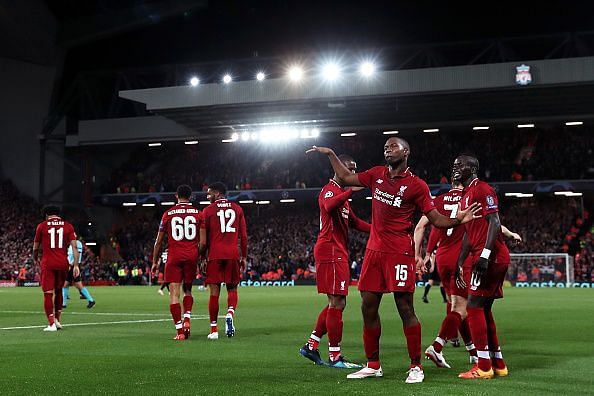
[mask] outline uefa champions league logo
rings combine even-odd
[[[530,71],[530,66],[528,66],[524,64],[521,65],[516,67],[516,83],[519,85],[524,86],[529,85],[532,81],[532,77]]]

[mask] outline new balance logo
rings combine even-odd
[[[405,282],[398,282],[397,287],[401,287],[405,286]]]

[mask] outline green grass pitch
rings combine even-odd
[[[6,329],[10,327],[44,326],[41,290],[37,288],[0,289],[0,393],[5,394],[260,394],[334,394],[338,395],[419,394],[451,395],[517,394],[594,394],[594,291],[584,289],[506,289],[506,299],[496,302],[494,311],[504,355],[510,370],[510,377],[478,382],[459,381],[456,374],[469,367],[465,349],[446,346],[445,353],[453,369],[437,369],[428,360],[424,365],[426,378],[423,384],[404,384],[408,360],[401,324],[397,316],[391,295],[385,295],[382,304],[382,329],[381,354],[384,377],[364,380],[346,380],[348,371],[315,366],[298,354],[298,349],[303,345],[326,298],[316,294],[314,287],[273,288],[240,288],[236,321],[237,335],[230,339],[223,336],[223,320],[218,320],[222,337],[217,341],[208,341],[207,292],[196,290],[192,338],[183,342],[173,342],[174,328],[169,316],[167,296],[159,296],[154,287],[105,287],[91,289],[98,305],[87,311],[85,301],[79,300],[75,288],[70,291],[71,299],[62,319],[65,329],[57,333],[43,333],[40,328]],[[343,353],[353,361],[364,362],[358,292],[352,288],[344,318]],[[430,304],[421,304],[419,291],[415,294],[417,312],[423,326],[423,349],[431,342],[444,315],[444,307],[436,287],[430,292]],[[221,316],[226,312],[226,294],[222,293]],[[325,338],[321,354],[328,356]]]

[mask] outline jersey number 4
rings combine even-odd
[[[220,229],[221,233],[233,233],[237,230],[233,227],[236,217],[236,212],[232,209],[227,209],[225,210],[220,210],[216,213],[219,218],[220,224]]]
[[[53,227],[48,230],[48,232],[50,235],[50,247],[51,249],[55,249],[56,247],[60,249],[63,248],[63,236],[64,232],[63,228],[59,228],[56,230],[57,229]],[[57,245],[56,242],[56,236],[58,237],[57,240]]]
[[[171,232],[172,237],[175,241],[188,240],[195,240],[197,233],[196,222],[196,218],[192,216],[188,216],[184,218],[178,217],[173,217],[171,220],[172,234]]]

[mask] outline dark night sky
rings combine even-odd
[[[594,30],[594,5],[588,1],[498,2],[482,2],[466,3],[449,1],[292,1],[219,0],[210,2],[207,8],[193,10],[185,15],[162,19],[151,24],[84,44],[69,51],[68,64],[73,69],[90,69],[125,66],[139,66],[179,62],[196,62],[250,57],[257,50],[260,57],[296,55],[305,53],[373,48],[417,43],[438,42],[574,31]],[[101,4],[123,8],[124,1],[95,1],[95,6],[77,10],[75,1],[72,8],[49,6],[63,22],[83,15],[103,12]],[[131,1],[141,13],[143,1]]]

